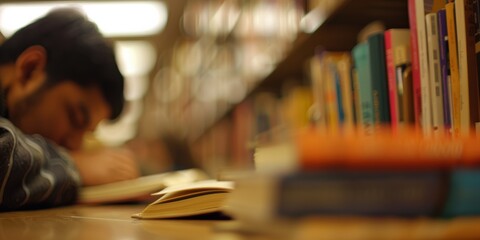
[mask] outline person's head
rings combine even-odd
[[[118,117],[123,109],[124,99],[123,93],[124,87],[124,80],[117,66],[113,50],[110,44],[103,38],[96,25],[88,20],[80,12],[70,9],[59,9],[53,11],[18,31],[5,41],[0,47],[0,83],[3,89],[9,118],[16,126],[26,133],[31,134],[40,134],[69,149],[79,149],[85,131],[93,130],[102,119],[114,119]]]

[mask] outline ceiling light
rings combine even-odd
[[[7,37],[11,35],[20,28],[43,16],[53,9],[61,7],[73,7],[83,12],[92,21],[96,23],[102,33],[107,37],[124,36],[133,36],[152,35],[162,31],[166,24],[168,14],[166,6],[163,2],[157,1],[116,1],[118,2],[108,1],[103,2],[97,1],[78,1],[56,2],[12,3],[4,4],[0,5],[0,31]]]

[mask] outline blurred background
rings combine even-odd
[[[225,169],[244,169],[252,166],[252,144],[258,134],[283,125],[303,125],[308,123],[306,112],[311,104],[310,90],[303,89],[301,85],[308,85],[308,81],[295,79],[275,86],[283,89],[277,92],[259,91],[258,87],[299,40],[315,30],[322,18],[320,12],[309,11],[321,3],[325,6],[334,1],[250,0],[182,0],[148,1],[0,1],[0,32],[7,39],[14,31],[46,13],[53,8],[69,6],[79,8],[98,25],[102,33],[113,42],[120,67],[126,79],[125,94],[127,105],[120,119],[114,123],[104,123],[90,136],[85,139],[86,147],[101,145],[114,146],[127,145],[135,151],[146,173],[199,165],[213,172]],[[298,61],[296,69],[302,72],[302,64]]]

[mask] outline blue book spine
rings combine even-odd
[[[343,108],[344,104],[343,103],[343,95],[341,87],[341,81],[339,73],[336,66],[334,66],[332,70],[333,72],[335,84],[336,94],[337,99],[336,99],[338,107],[338,114],[340,124],[345,122],[345,112]]]
[[[358,92],[359,106],[358,104],[362,126],[367,134],[372,134],[374,126],[374,106],[373,99],[372,82],[370,68],[370,56],[368,47],[368,43],[358,43],[352,50],[352,54],[357,75],[358,83]]]
[[[392,171],[322,171],[318,172],[306,172],[289,175],[280,179],[276,200],[277,204],[276,208],[278,217],[300,217],[312,215],[352,215],[375,216],[398,216],[402,217],[425,216],[432,216],[437,214],[444,199],[444,185],[443,174],[438,171],[414,171],[410,172]]]
[[[443,99],[444,121],[444,125],[447,131],[452,128],[451,103],[451,90],[449,63],[448,35],[447,31],[446,14],[446,9],[442,9],[437,12],[439,38],[440,56],[441,77],[442,83]]]
[[[466,215],[480,215],[480,169],[457,169],[452,171],[449,181],[449,189],[446,201],[443,212],[443,216],[448,217],[452,217]]]

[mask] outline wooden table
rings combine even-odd
[[[132,214],[140,212],[144,205],[112,205],[110,206],[74,206],[62,208],[32,211],[9,212],[0,214],[0,239],[19,240],[25,239],[46,240],[57,239],[68,240],[72,239],[79,240],[94,240],[99,239],[104,240],[117,239],[121,240],[150,239],[213,239],[213,226],[217,223],[227,223],[232,221],[230,220],[140,220],[131,218]]]
[[[189,239],[202,240],[206,239],[221,240],[274,240],[283,239],[307,240],[314,239],[396,239],[480,239],[480,217],[467,217],[452,219],[402,219],[347,217],[313,217],[295,221],[268,223],[266,227],[258,224],[248,226],[235,220],[181,219],[157,220],[142,220],[131,218],[132,214],[140,212],[145,205],[118,205],[86,206],[78,205],[69,207],[41,210],[0,213],[0,240],[21,240],[25,239],[46,240],[100,240]]]

